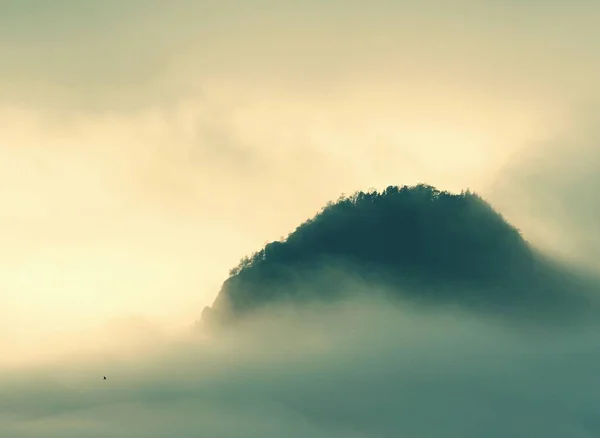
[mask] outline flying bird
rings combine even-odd
[[[103,380],[106,380],[107,379],[105,375],[103,378]]]

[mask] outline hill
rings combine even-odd
[[[214,303],[203,311],[203,321],[230,321],[274,303],[336,300],[352,293],[373,293],[384,290],[388,297],[406,299],[426,305],[453,305],[498,315],[562,317],[587,310],[590,302],[584,297],[591,284],[541,255],[529,245],[520,232],[479,196],[469,191],[455,194],[424,184],[413,186],[390,186],[382,192],[359,192],[327,204],[319,214],[303,223],[284,240],[270,243],[249,257],[245,257],[230,273]]]

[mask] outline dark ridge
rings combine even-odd
[[[467,191],[456,194],[438,190],[432,186],[422,184],[415,186],[390,186],[382,192],[358,192],[350,196],[342,196],[334,203],[330,202],[315,216],[302,224],[284,240],[270,243],[249,257],[244,257],[230,273],[212,307],[204,309],[202,317],[206,323],[231,321],[269,305],[285,301],[298,303],[310,300],[331,301],[359,290],[386,290],[388,296],[411,300],[425,305],[448,304],[504,316],[509,315],[536,318],[542,316],[554,318],[576,314],[590,307],[584,295],[590,284],[539,254],[523,239],[520,233],[478,195]]]

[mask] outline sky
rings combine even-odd
[[[538,244],[591,268],[600,243],[588,234],[600,209],[593,190],[598,168],[597,132],[600,61],[599,2],[589,0],[552,1],[354,1],[148,1],[0,0],[0,299],[0,340],[5,348],[1,364],[36,364],[94,342],[101,348],[129,335],[133,339],[153,328],[164,337],[187,329],[216,295],[229,270],[243,256],[287,234],[330,200],[355,190],[425,182],[452,191],[470,188],[483,194]]]

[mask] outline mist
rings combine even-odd
[[[598,54],[600,3],[588,0],[556,1],[297,1],[229,0],[224,2],[132,0],[85,2],[74,0],[0,0],[0,436],[9,438],[56,437],[257,437],[464,438],[541,436],[578,438],[600,436],[598,381],[600,334],[596,319],[600,241],[598,237],[598,111],[600,60]],[[481,195],[524,236],[528,249],[553,261],[534,273],[539,287],[507,295],[479,284],[467,293],[455,283],[424,306],[417,303],[423,288],[387,298],[387,284],[361,281],[352,268],[333,273],[334,267],[315,263],[313,283],[291,282],[301,297],[324,291],[344,275],[342,300],[289,304],[260,299],[266,307],[226,328],[215,330],[198,321],[204,308],[212,304],[239,258],[284,236],[342,193],[420,182],[455,192],[470,188]],[[487,249],[504,245],[506,234],[495,234],[475,219],[465,226],[459,208],[455,217],[440,210],[420,236],[409,223],[400,239],[396,220],[381,228],[378,212],[361,239],[369,247],[371,228],[379,231],[380,244],[370,246],[372,260],[403,247],[407,267],[419,247],[424,279],[435,279],[440,270],[426,262],[427,257],[459,266],[460,281],[482,276],[496,284],[524,266],[507,251],[492,259],[467,242],[485,241]],[[337,219],[297,242],[304,257],[315,247],[342,254],[359,226],[334,241],[328,231],[343,229]],[[263,285],[272,286],[272,296],[286,296],[285,286],[272,284],[269,270],[250,288],[228,289],[244,299],[245,289],[264,299]],[[403,273],[393,259],[386,267]],[[364,278],[377,277],[364,265]]]
[[[584,0],[569,2],[510,2],[501,10],[493,3],[427,1],[317,2],[235,0],[217,5],[209,2],[106,1],[82,4],[76,1],[3,0],[0,7],[0,56],[4,61],[0,81],[0,200],[0,289],[0,339],[32,350],[47,344],[50,331],[70,333],[97,329],[111,319],[138,314],[164,325],[179,326],[196,318],[197,310],[210,303],[228,271],[242,255],[285,234],[340,193],[395,184],[431,183],[448,190],[484,189],[497,175],[508,156],[539,138],[553,136],[580,101],[596,97],[599,66],[596,47],[598,4]]]
[[[597,103],[581,107],[572,114],[569,121],[559,134],[546,136],[528,147],[518,152],[505,164],[487,191],[493,202],[510,220],[518,222],[520,227],[530,240],[545,251],[580,268],[597,272],[600,253],[600,239],[597,232],[597,219],[600,215],[600,198],[596,195],[600,172],[600,132],[597,125],[600,120],[600,109]]]
[[[144,343],[132,344],[115,337],[113,346],[120,345],[121,355],[98,351],[84,356],[72,355],[44,366],[2,373],[0,385],[0,435],[18,438],[125,436],[129,437],[194,436],[247,437],[474,437],[520,437],[524,435],[575,438],[597,436],[600,432],[600,419],[596,408],[600,400],[600,383],[596,376],[600,361],[600,325],[587,323],[576,328],[507,325],[455,309],[422,310],[410,305],[393,305],[383,299],[357,298],[334,304],[274,307],[221,334],[194,332],[164,338],[148,331]]]

